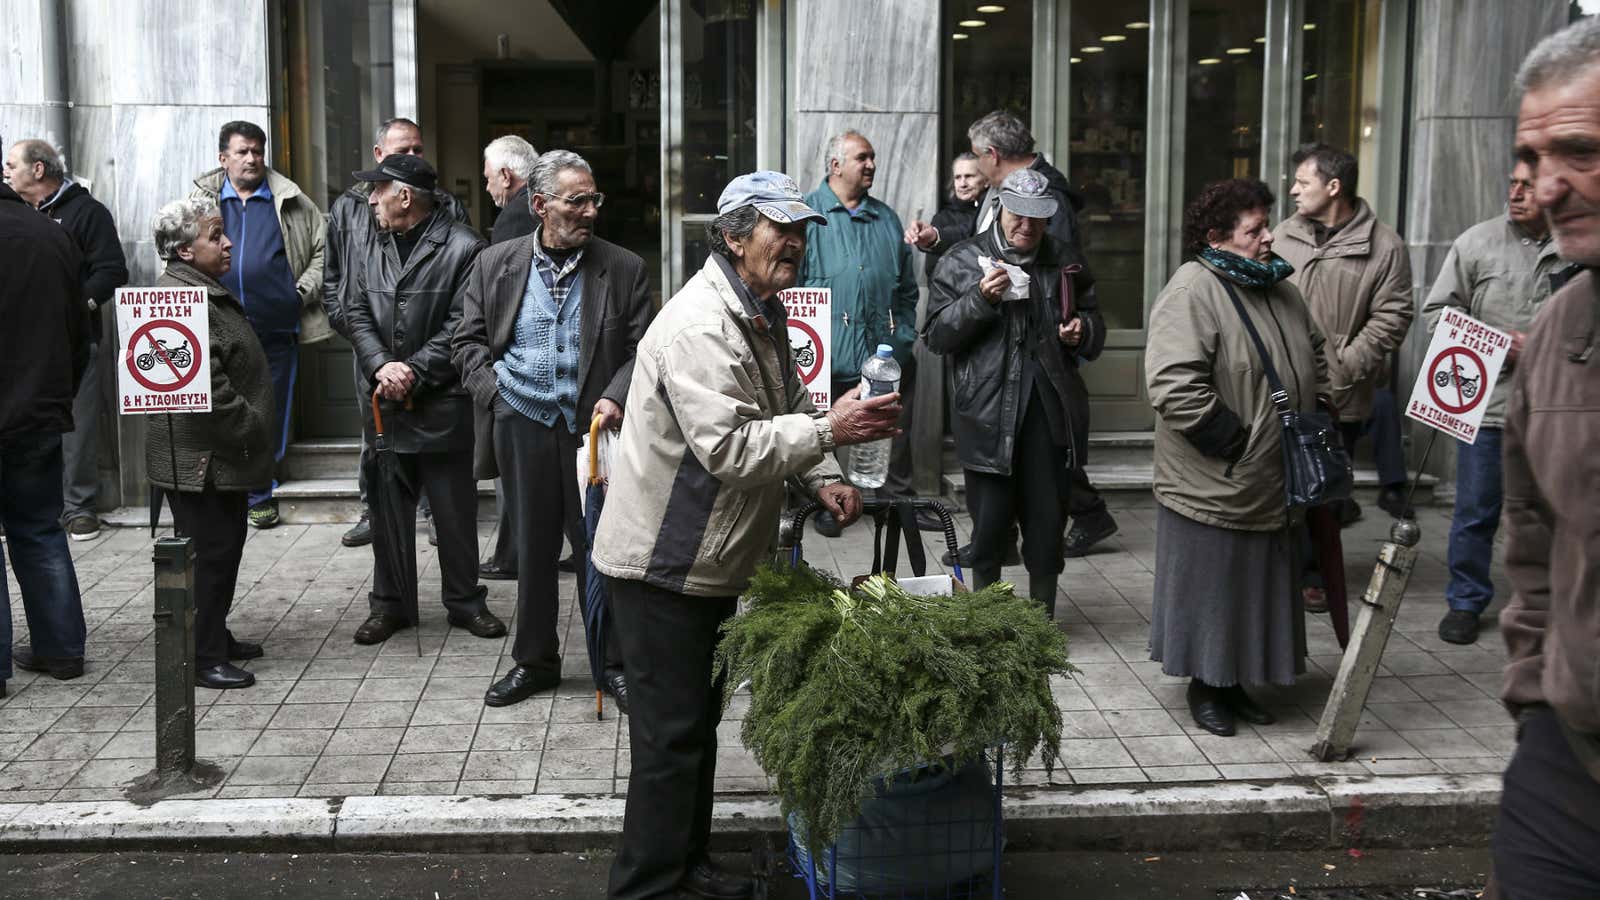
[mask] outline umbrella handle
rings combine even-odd
[[[602,415],[597,414],[592,418],[589,433],[589,448],[590,474],[588,484],[593,485],[604,483],[598,474],[598,439],[604,419]]]
[[[379,405],[380,389],[374,389],[371,398],[371,407],[374,419],[375,427],[375,433],[380,436],[384,434],[384,428]]]

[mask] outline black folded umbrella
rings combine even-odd
[[[369,480],[369,502],[372,508],[373,543],[375,562],[380,553],[385,555],[390,571],[394,573],[401,593],[402,605],[408,622],[414,625],[419,621],[416,561],[414,552],[406,552],[405,535],[415,533],[415,511],[416,489],[404,471],[386,437],[380,407],[378,390],[374,390],[371,399],[375,436],[371,446]]]

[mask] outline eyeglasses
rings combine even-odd
[[[560,200],[574,208],[582,208],[591,204],[597,209],[603,206],[605,195],[599,192],[584,194],[579,194],[565,197],[547,192],[539,192],[548,198]]]

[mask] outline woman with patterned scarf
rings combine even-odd
[[[1306,635],[1293,558],[1296,543],[1285,503],[1281,435],[1264,366],[1242,315],[1254,325],[1294,407],[1305,412],[1326,401],[1329,386],[1322,338],[1298,289],[1286,280],[1293,267],[1273,253],[1268,218],[1274,199],[1265,183],[1236,179],[1208,185],[1186,209],[1183,228],[1184,249],[1189,257],[1163,288],[1151,312],[1146,359],[1147,388],[1157,417],[1155,436],[1156,557],[1150,657],[1161,663],[1164,674],[1189,678],[1188,703],[1196,725],[1216,735],[1233,735],[1238,718],[1254,725],[1271,725],[1275,716],[1245,693],[1244,684],[1290,685],[1304,669]]]

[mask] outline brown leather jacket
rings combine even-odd
[[[1309,303],[1313,318],[1327,340],[1326,351],[1334,405],[1341,421],[1356,422],[1370,418],[1374,389],[1385,381],[1389,356],[1402,344],[1414,316],[1413,287],[1408,251],[1403,239],[1392,229],[1378,221],[1367,202],[1358,198],[1355,215],[1321,246],[1316,243],[1312,221],[1298,214],[1282,222],[1274,233],[1274,250],[1297,269],[1290,279]]]
[[[1595,272],[1582,273],[1546,303],[1531,330],[1513,382],[1504,437],[1504,511],[1508,540],[1505,562],[1515,594],[1499,618],[1509,651],[1502,697],[1513,713],[1538,702],[1552,706],[1569,729],[1600,734],[1600,504],[1595,503],[1600,474],[1600,351],[1594,350],[1596,316],[1600,311]]]

